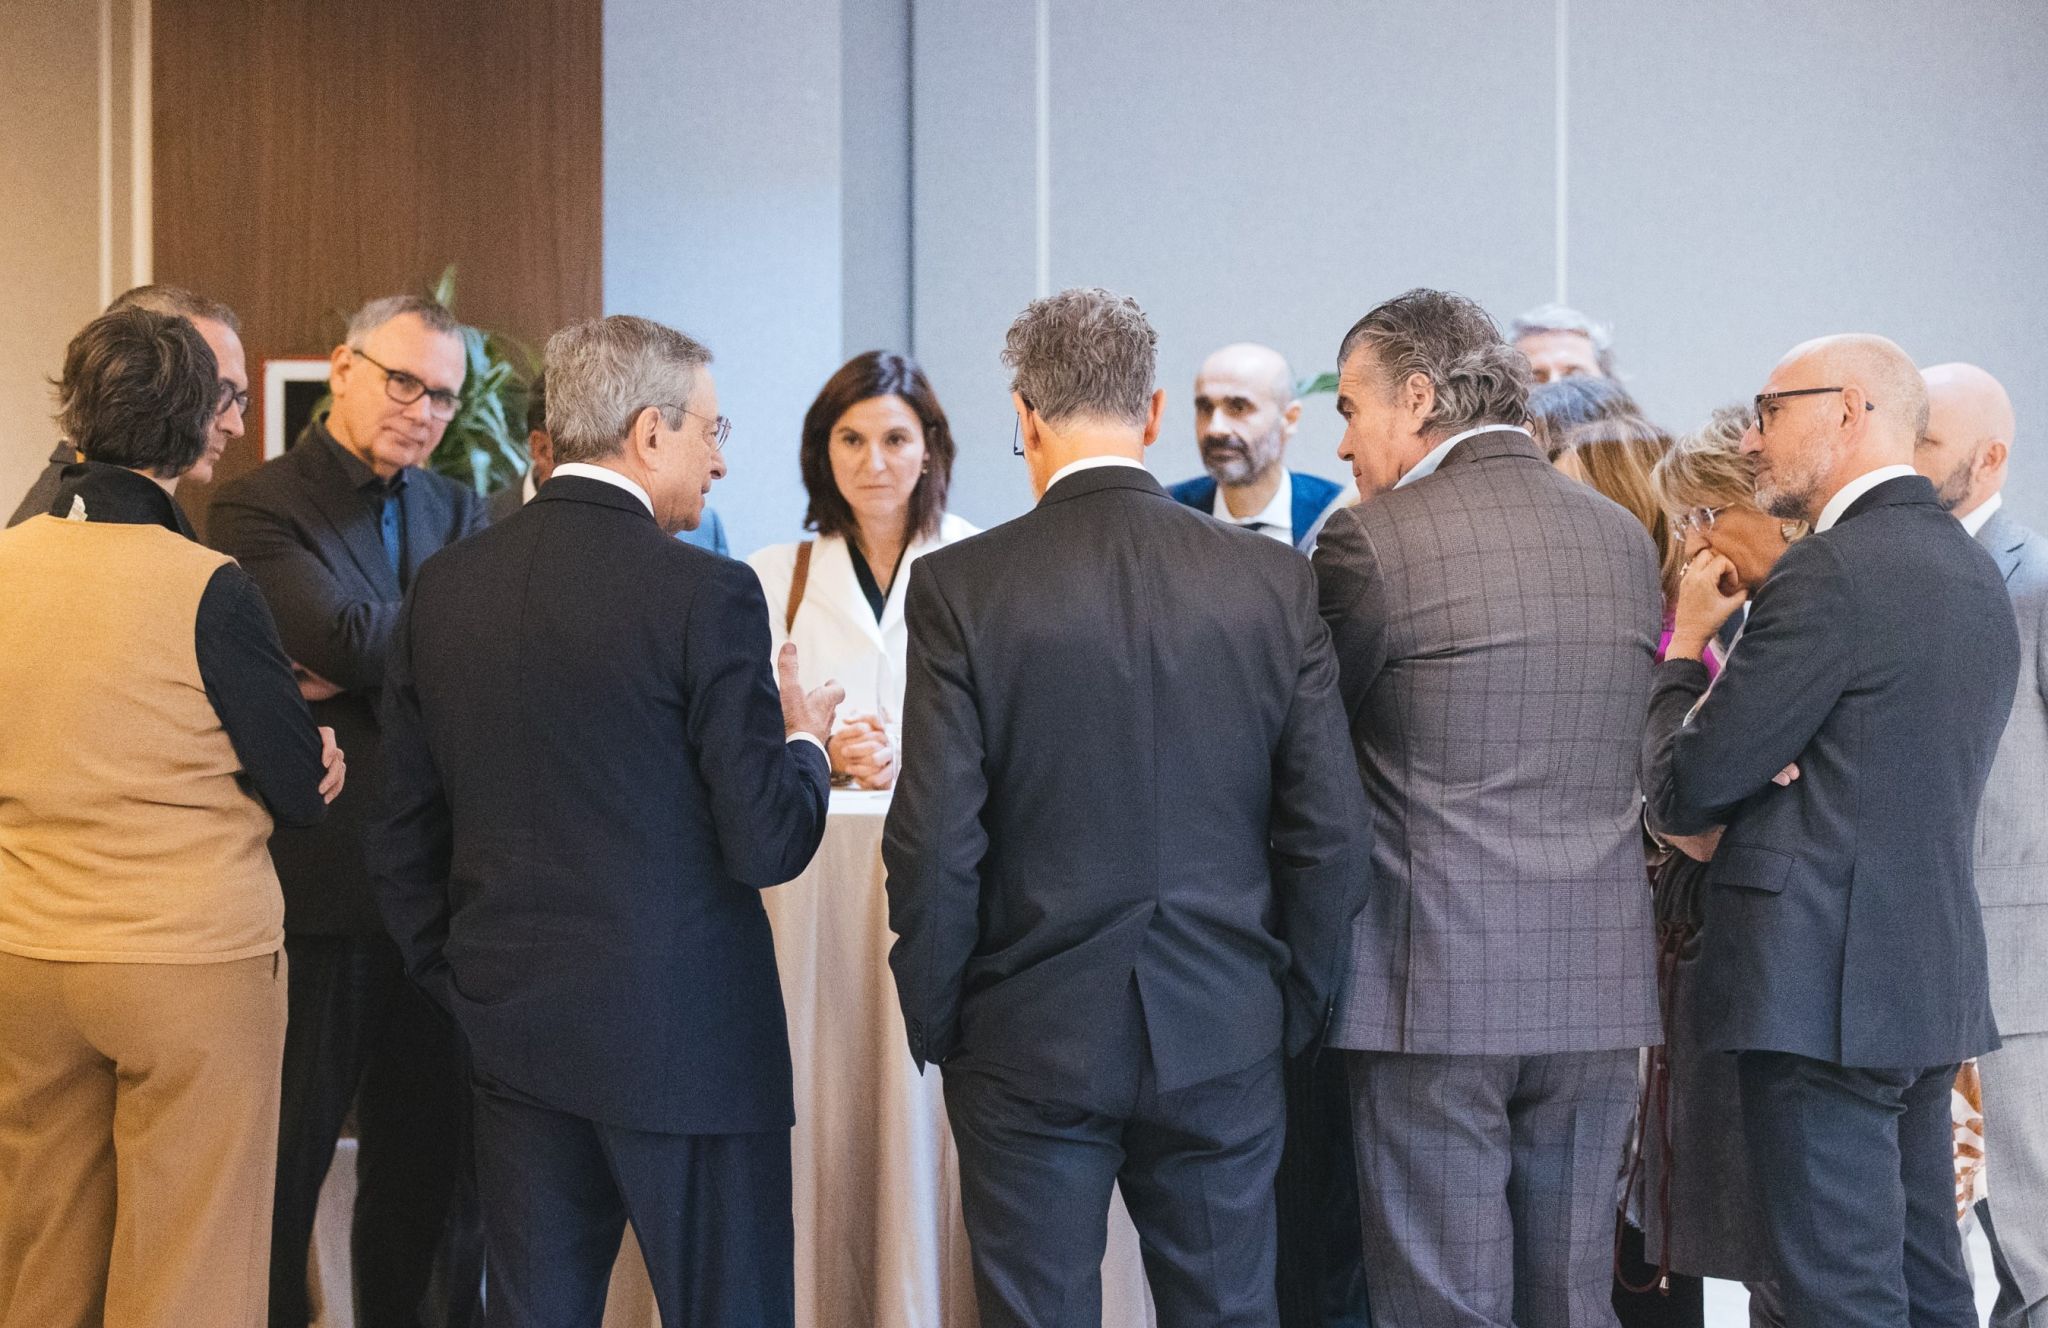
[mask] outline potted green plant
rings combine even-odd
[[[464,323],[462,334],[468,364],[459,406],[429,462],[431,468],[485,495],[521,479],[530,465],[525,424],[530,382],[539,369],[538,357],[524,344],[502,333],[487,332]],[[453,310],[456,297],[456,266],[450,263],[429,292],[436,301]]]

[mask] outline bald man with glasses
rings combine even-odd
[[[308,1322],[307,1253],[320,1191],[345,1117],[354,1103],[359,1143],[352,1251],[359,1324],[415,1324],[423,1301],[434,1299],[428,1324],[467,1325],[478,1319],[482,1237],[468,1167],[468,1070],[460,1039],[448,1016],[409,981],[377,910],[364,857],[365,838],[381,807],[384,765],[378,708],[389,649],[406,591],[428,556],[486,525],[484,502],[466,488],[424,467],[460,405],[467,364],[460,326],[444,307],[419,297],[393,296],[365,304],[330,357],[331,410],[310,422],[288,452],[222,489],[210,509],[209,540],[236,558],[265,594],[316,720],[344,736],[356,776],[321,827],[275,834],[269,845],[285,898],[286,949],[290,970],[271,1272],[270,1328],[298,1328]]]

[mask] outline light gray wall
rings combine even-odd
[[[2048,78],[2048,6],[2021,0],[1785,4],[1742,0],[1651,7],[1622,0],[1300,1],[1272,7],[1213,0],[1025,1],[915,0],[914,348],[932,374],[961,438],[955,509],[983,524],[1022,511],[1030,496],[1007,446],[1011,427],[999,354],[1004,326],[1041,285],[1101,284],[1133,294],[1153,317],[1170,407],[1153,468],[1169,480],[1196,473],[1188,384],[1207,349],[1243,337],[1279,346],[1303,375],[1329,368],[1341,332],[1373,303],[1416,283],[1463,290],[1505,319],[1559,292],[1616,325],[1623,371],[1650,411],[1674,430],[1695,425],[1716,402],[1753,394],[1779,353],[1806,336],[1852,328],[1887,332],[1921,360],[1975,359],[2006,380],[2022,417],[2011,497],[2024,515],[2048,522],[2048,388],[2037,326],[2048,306],[2048,138],[2039,127]],[[1326,396],[1312,401],[1291,457],[1296,467],[1336,476],[1336,422]]]

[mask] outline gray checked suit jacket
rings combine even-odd
[[[2003,1035],[2048,1032],[2048,889],[2048,687],[2048,541],[2000,509],[1976,536],[1997,563],[2015,608],[2022,649],[2018,686],[2012,716],[1999,744],[1980,808],[1975,845],[1976,879],[1988,946],[1991,995],[1998,1026]]]
[[[1329,1041],[1340,1048],[1418,1053],[1527,1055],[1627,1048],[1660,1042],[1652,917],[1643,853],[1638,758],[1662,613],[1657,558],[1644,528],[1620,506],[1554,470],[1526,433],[1505,429],[1475,436],[1454,447],[1434,474],[1330,517],[1314,559],[1361,775],[1374,813],[1374,888],[1354,927],[1352,977]]]

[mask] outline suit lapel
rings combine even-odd
[[[362,494],[349,483],[346,472],[329,458],[316,455],[309,458],[322,472],[308,476],[312,500],[337,534],[375,594],[386,601],[396,601],[402,597],[400,585],[388,561],[376,520]]]

